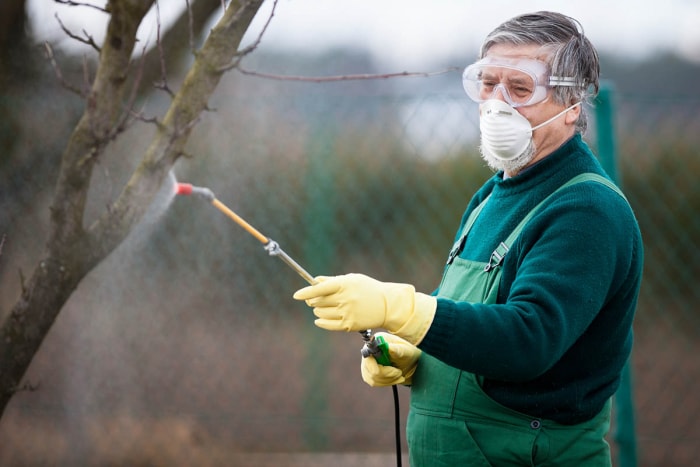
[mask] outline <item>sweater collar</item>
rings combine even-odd
[[[518,188],[525,190],[531,188],[532,185],[536,185],[558,172],[562,171],[563,166],[571,162],[570,158],[573,154],[582,150],[585,145],[581,139],[581,135],[577,133],[549,155],[527,168],[520,172],[514,177],[504,178],[504,174],[501,170],[492,177],[495,184],[495,189],[511,190],[520,191]]]

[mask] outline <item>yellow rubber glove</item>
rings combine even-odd
[[[413,375],[416,370],[422,351],[407,341],[395,335],[384,333],[377,333],[376,336],[382,336],[388,344],[389,356],[393,366],[387,366],[379,365],[373,356],[362,358],[361,367],[361,372],[363,380],[369,385],[373,387],[391,386],[396,384],[411,385]]]
[[[421,342],[432,322],[437,304],[435,297],[415,292],[415,288],[408,284],[385,283],[361,274],[350,274],[341,276],[317,278],[318,283],[299,290],[293,295],[296,300],[305,300],[317,317],[315,324],[324,329],[336,331],[358,331],[367,329],[382,328],[400,336],[415,345]]]

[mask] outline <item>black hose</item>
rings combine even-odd
[[[393,385],[392,388],[394,403],[394,410],[395,432],[396,454],[396,463],[397,467],[401,467],[402,465],[401,433],[400,421],[399,397],[398,392],[397,385]]]

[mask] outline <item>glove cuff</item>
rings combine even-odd
[[[413,308],[408,318],[399,329],[387,329],[392,333],[403,338],[410,343],[417,346],[422,341],[431,325],[437,308],[437,301],[436,297],[428,295],[422,293],[414,292]]]
[[[417,360],[416,362],[412,367],[403,372],[404,381],[398,384],[400,384],[404,386],[412,386],[412,378],[417,368],[418,362]]]

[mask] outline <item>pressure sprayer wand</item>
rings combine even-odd
[[[203,187],[199,187],[186,183],[178,183],[176,187],[176,195],[195,195],[208,201],[240,226],[260,242],[268,252],[270,256],[277,256],[283,261],[308,283],[312,285],[317,283],[311,274],[310,274],[285,252],[280,247],[278,243],[264,235],[241,217],[216,198],[214,194],[210,189]],[[372,334],[371,330],[364,330],[360,332],[365,343],[361,351],[362,357],[374,356],[380,364],[387,366],[391,364],[388,354],[388,345],[383,338],[375,338]]]
[[[198,187],[185,183],[177,183],[176,194],[181,195],[195,195],[205,199],[243,228],[256,239],[261,242],[270,256],[277,256],[296,272],[307,282],[312,285],[316,283],[313,277],[302,267],[285,252],[281,249],[278,243],[264,235],[237,214],[216,198],[213,192],[209,188]]]

